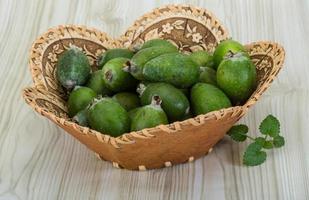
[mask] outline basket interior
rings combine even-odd
[[[60,97],[56,99],[61,102],[62,107],[57,114],[62,116],[66,116],[67,111],[65,102],[68,96],[66,91],[59,83],[56,78],[56,64],[59,56],[72,44],[73,44],[81,48],[85,53],[89,59],[93,70],[97,70],[97,63],[96,61],[99,55],[107,49],[98,44],[84,39],[75,38],[73,39],[64,39],[56,41],[49,46],[45,51],[43,56],[42,65],[42,72],[44,83],[45,89],[49,92],[55,96]],[[278,73],[277,69],[273,68],[273,66],[282,64],[280,60],[277,56],[279,56],[281,52],[276,45],[272,44],[262,43],[255,43],[247,46],[252,59],[257,69],[258,87],[253,95],[246,104],[253,98],[257,98],[256,95],[260,96],[264,89],[263,85],[267,82],[272,82],[269,79],[274,76]],[[187,43],[182,43],[186,48],[181,51],[195,51],[189,48],[193,46],[187,46]],[[37,103],[42,104],[42,101]],[[177,44],[181,43],[179,40]]]

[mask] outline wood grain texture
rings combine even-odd
[[[287,199],[309,199],[309,123],[309,108],[308,104],[309,94],[309,71],[308,67],[309,47],[309,2],[305,0],[290,1],[286,0],[260,0],[256,1],[246,0],[206,0],[170,1],[166,0],[156,1],[108,1],[90,0],[86,1],[52,0],[45,1],[35,0],[0,0],[0,112],[0,200],[21,199],[187,199],[225,199],[229,200],[248,199]],[[260,166],[248,168],[241,164],[241,158],[246,144],[235,144],[228,138],[223,139],[208,156],[191,163],[164,169],[141,172],[135,172],[115,169],[108,163],[100,161],[85,147],[52,123],[34,113],[23,101],[20,94],[22,88],[31,84],[31,76],[27,65],[29,48],[36,37],[50,27],[60,24],[82,24],[103,30],[116,38],[138,17],[153,8],[168,3],[188,3],[209,9],[225,24],[234,38],[244,43],[265,39],[277,41],[285,47],[287,56],[285,66],[271,87],[257,104],[241,121],[251,127],[251,134],[256,135],[258,123],[269,113],[273,113],[282,123],[282,133],[286,138],[286,146],[270,153],[266,163]]]

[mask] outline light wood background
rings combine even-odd
[[[90,0],[86,1],[78,0],[0,0],[0,200],[23,199],[33,200],[58,199],[197,199],[235,200],[262,199],[298,200],[309,199],[309,81],[309,0],[202,0],[174,1],[164,0],[150,1]],[[49,121],[36,114],[26,105],[21,97],[22,88],[31,84],[31,76],[27,65],[29,48],[36,37],[52,26],[71,23],[83,24],[103,30],[116,38],[139,16],[153,8],[168,3],[188,3],[209,9],[217,15],[226,25],[234,38],[244,43],[260,40],[274,40],[284,45],[287,57],[284,68],[277,79],[259,102],[240,122],[249,124],[252,135],[258,134],[256,128],[261,120],[270,112],[278,117],[282,124],[281,130],[286,139],[286,144],[284,148],[269,152],[267,162],[260,166],[247,168],[241,164],[241,158],[246,144],[237,144],[226,138],[216,146],[211,154],[190,164],[184,164],[165,169],[142,172],[134,172],[113,168],[110,163],[100,161],[84,146]]]

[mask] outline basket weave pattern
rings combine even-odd
[[[209,12],[203,9],[184,5],[168,5],[154,10],[144,15],[131,26],[124,35],[117,40],[98,30],[74,25],[60,26],[50,29],[36,40],[32,47],[30,55],[30,65],[34,86],[23,89],[23,96],[28,104],[36,111],[61,127],[97,154],[102,159],[111,161],[115,167],[137,170],[141,170],[173,166],[173,164],[188,162],[207,154],[217,142],[221,139],[234,123],[240,119],[269,86],[278,73],[282,66],[285,54],[281,46],[272,42],[257,42],[245,46],[257,68],[259,84],[256,91],[244,105],[216,111],[180,122],[175,122],[168,125],[163,125],[135,132],[128,133],[116,138],[98,132],[89,128],[80,126],[68,118],[66,104],[67,94],[57,81],[55,74],[55,68],[59,55],[72,44],[82,49],[89,59],[93,70],[97,69],[96,61],[99,55],[108,49],[118,47],[133,48],[152,38],[163,38],[172,42],[184,53],[203,49],[213,52],[219,42],[228,38],[228,32],[216,18]]]

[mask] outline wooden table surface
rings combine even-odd
[[[196,199],[238,200],[242,199],[297,200],[309,199],[309,89],[309,0],[205,0],[177,1],[159,0],[155,1],[109,0],[84,1],[62,0],[0,0],[0,118],[0,200],[22,199],[37,200],[48,199]],[[282,134],[286,139],[286,147],[269,152],[267,162],[258,167],[246,167],[241,164],[241,158],[247,143],[239,144],[232,142],[229,138],[225,138],[216,146],[211,154],[192,163],[180,165],[165,169],[137,172],[116,169],[109,163],[98,160],[91,151],[46,119],[33,112],[25,103],[21,97],[22,88],[32,84],[29,69],[27,65],[29,49],[35,38],[52,26],[63,24],[82,24],[103,30],[115,37],[119,36],[135,19],[153,8],[169,3],[187,3],[210,9],[225,24],[234,38],[244,43],[261,40],[272,40],[281,43],[286,49],[286,61],[283,69],[268,91],[241,121],[251,127],[250,134],[257,135],[257,125],[269,112],[280,118]]]

